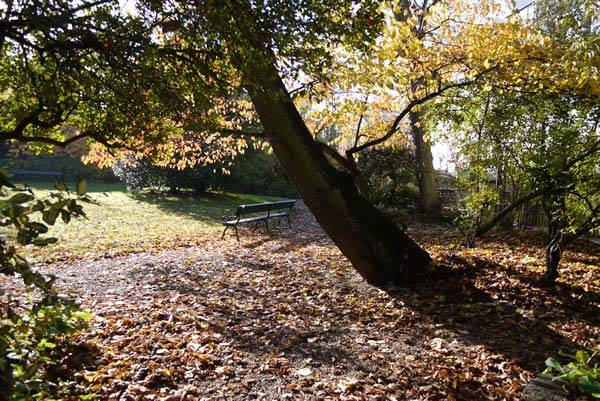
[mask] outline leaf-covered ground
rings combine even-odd
[[[295,214],[292,231],[281,226],[274,236],[242,234],[241,244],[231,238],[220,242],[217,229],[200,233],[195,247],[84,261],[54,268],[61,290],[72,294],[97,314],[90,327],[78,337],[76,350],[56,370],[57,377],[71,377],[74,394],[94,391],[101,400],[271,400],[275,399],[346,400],[440,400],[518,400],[524,384],[543,368],[545,358],[561,349],[595,345],[600,337],[598,310],[600,253],[597,246],[581,244],[565,255],[564,277],[555,291],[536,286],[542,253],[541,238],[534,233],[495,235],[478,248],[466,250],[452,245],[459,241],[438,229],[422,227],[412,233],[436,256],[440,265],[435,274],[400,288],[376,289],[363,282],[318,226],[302,205]]]
[[[51,270],[60,277],[58,286],[97,314],[88,329],[77,337],[73,352],[53,371],[57,378],[70,379],[74,394],[93,392],[102,400],[391,400],[518,400],[525,383],[543,368],[545,357],[557,354],[558,350],[595,345],[600,337],[598,309],[600,253],[597,246],[582,243],[565,255],[564,278],[554,291],[536,286],[542,251],[541,238],[534,233],[495,235],[476,248],[467,250],[451,245],[459,241],[439,228],[421,227],[411,233],[436,256],[439,266],[434,275],[385,291],[365,284],[301,205],[293,218],[293,230],[281,227],[272,235],[243,233],[241,244],[232,239],[218,240],[219,230],[214,228],[198,233],[197,246],[92,260],[84,259],[69,265],[54,264]]]

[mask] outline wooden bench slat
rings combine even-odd
[[[289,212],[282,212],[278,213],[272,213],[268,216],[271,218],[277,217],[286,216],[290,214]]]
[[[271,209],[269,210],[277,210],[290,208],[290,209],[294,206],[296,201],[294,200],[290,200],[292,201],[280,201],[272,202],[271,205]]]
[[[223,221],[224,226],[225,225],[234,225],[236,224],[249,222],[256,221],[266,220],[267,216],[255,216],[257,217],[252,217],[240,219],[234,219]]]
[[[270,202],[264,202],[266,203],[238,205],[236,212],[236,215],[242,215],[254,213],[267,212],[269,211],[271,204]]]

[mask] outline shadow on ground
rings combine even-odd
[[[387,290],[388,294],[405,305],[427,315],[437,326],[453,331],[462,342],[475,345],[481,345],[494,353],[502,354],[505,358],[517,360],[524,368],[536,371],[544,368],[544,360],[559,349],[574,350],[579,346],[567,338],[548,327],[548,319],[526,315],[525,310],[516,305],[511,305],[505,302],[499,302],[496,296],[477,287],[474,283],[475,276],[473,271],[442,266],[432,275],[405,288],[391,288]]]

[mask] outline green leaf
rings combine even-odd
[[[0,167],[0,177],[2,177],[7,178],[7,179],[12,177],[12,175],[8,169],[2,167],[1,169]]]
[[[15,188],[15,185],[13,184],[5,178],[1,176],[0,177],[0,189],[3,185],[4,186],[12,188]]]
[[[46,238],[39,238],[32,241],[32,244],[42,247],[51,244],[55,243],[59,240],[58,239],[53,237],[50,237]]]
[[[589,358],[589,355],[586,351],[582,350],[578,350],[575,355],[575,360],[581,364],[584,365],[586,365]]]
[[[73,317],[82,320],[87,321],[91,320],[94,316],[94,314],[84,311],[80,310],[73,313]]]
[[[545,361],[546,367],[547,365],[549,371],[552,372],[552,370],[555,370],[561,373],[563,373],[564,372],[562,367],[560,363],[553,358],[551,357],[550,357]]]
[[[65,210],[61,210],[61,217],[64,223],[69,223],[71,219],[71,214],[67,211]]]
[[[16,204],[20,204],[23,203],[28,202],[34,199],[34,198],[35,197],[30,194],[24,193],[17,193],[10,198],[9,201]]]
[[[0,168],[0,189],[3,185],[4,186],[12,188],[15,188],[15,185],[9,180],[11,179],[12,175],[8,169],[4,168]]]
[[[29,229],[26,228],[19,230],[17,234],[17,241],[22,245],[26,245],[31,243],[33,238],[38,235],[37,234],[36,232],[34,236],[34,233]]]
[[[43,213],[42,217],[44,221],[45,222],[50,225],[54,225],[60,211],[56,209],[48,209]]]
[[[591,394],[596,393],[600,393],[600,382],[593,380],[588,376],[581,376],[579,379],[579,386],[580,390],[586,393]]]
[[[54,181],[54,186],[56,190],[61,191],[67,191],[68,193],[68,189],[66,185],[62,180],[56,179]]]
[[[47,233],[48,231],[48,227],[45,225],[41,223],[35,222],[29,222],[31,223],[27,223],[27,227],[31,228],[31,229],[35,230],[39,233]]]
[[[52,349],[56,347],[56,344],[47,340],[44,338],[42,338],[38,344],[38,348],[43,350],[48,349]]]
[[[81,179],[76,185],[76,189],[77,195],[82,196],[86,194],[88,189],[88,184],[87,180],[83,179]]]
[[[40,211],[42,211],[44,208],[44,204],[42,201],[38,200],[31,208],[31,210],[35,212]]]

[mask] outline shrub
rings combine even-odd
[[[456,216],[453,222],[464,237],[466,246],[471,247],[475,245],[475,234],[482,224],[486,216],[499,205],[500,198],[497,192],[489,186],[481,185],[481,189],[462,199],[458,207],[455,212]]]
[[[294,186],[287,177],[276,157],[272,154],[261,150],[251,149],[236,159],[231,169],[231,174],[222,177],[222,188],[228,191],[260,195],[267,195],[283,197],[298,197],[298,194]]]
[[[398,210],[411,213],[417,209],[419,193],[416,184],[414,152],[407,147],[396,146],[374,149],[364,153],[358,161],[358,167],[367,180],[370,200],[384,209]]]
[[[131,190],[138,191],[136,190],[149,189],[159,191],[168,190],[172,192],[176,192],[186,189],[192,189],[196,192],[201,193],[215,187],[217,176],[212,170],[212,168],[207,166],[199,166],[192,168],[188,168],[181,170],[169,167],[160,167],[143,160],[124,160],[116,163],[113,167],[114,174]]]
[[[66,224],[74,217],[85,216],[80,201],[92,202],[86,195],[87,183],[82,180],[77,186],[75,193],[68,193],[64,184],[56,183],[57,190],[42,199],[36,198],[32,192],[26,188],[17,188],[9,180],[8,170],[0,169],[0,210],[2,215],[0,225],[11,231],[9,236],[5,230],[0,238],[0,274],[19,277],[29,292],[30,301],[24,302],[22,297],[6,301],[0,319],[0,401],[17,400],[48,399],[53,390],[48,379],[48,368],[56,362],[68,335],[82,327],[84,320],[90,316],[78,310],[76,304],[58,297],[53,287],[54,278],[45,276],[33,270],[25,259],[19,255],[20,246],[45,246],[57,242],[56,238],[47,237],[48,227],[52,225],[60,218]]]
[[[568,357],[569,361],[567,365],[563,365],[553,358],[548,358],[546,361],[547,368],[544,373],[553,375],[553,380],[557,380],[569,383],[580,393],[600,399],[600,367],[597,360],[600,352],[600,348],[593,351],[579,350],[573,355],[562,353],[562,355]]]
[[[182,190],[193,190],[200,193],[210,190],[224,190],[242,193],[288,197],[296,197],[297,193],[294,187],[288,179],[275,156],[262,150],[250,149],[244,154],[238,157],[229,168],[229,173],[224,173],[218,165],[198,166],[181,170],[167,167],[159,167],[145,161],[124,160],[117,163],[113,166],[114,174],[132,190],[149,189],[159,191],[168,190],[174,192]]]

